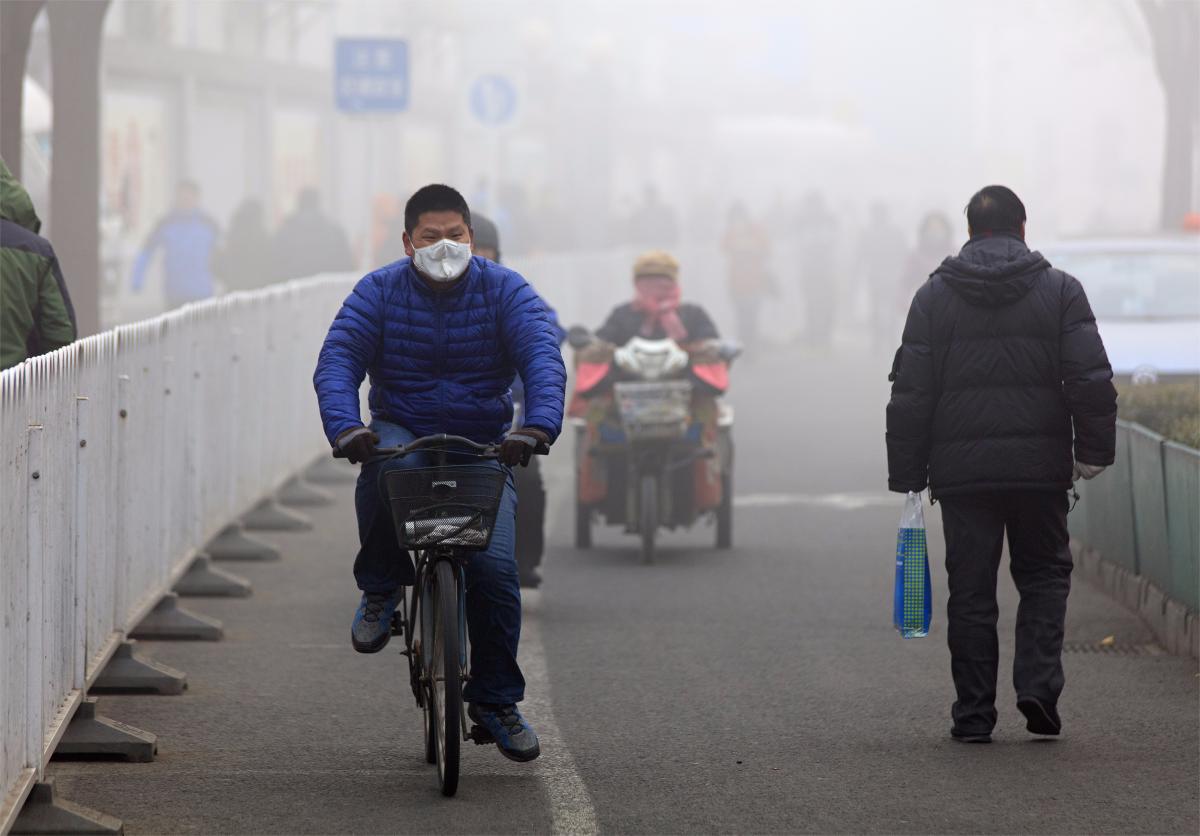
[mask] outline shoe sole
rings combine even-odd
[[[1017,701],[1017,708],[1025,717],[1027,721],[1027,730],[1031,733],[1048,736],[1058,736],[1061,732],[1061,725],[1056,725],[1054,721],[1040,701],[1031,699]]]
[[[951,734],[951,739],[956,742],[974,744],[989,744],[993,741],[990,735],[955,735]]]
[[[519,755],[503,748],[498,742],[496,745],[502,755],[512,761],[522,763],[529,762],[537,758],[540,754],[540,744],[529,754]]]
[[[352,645],[355,651],[364,654],[372,654],[381,651],[388,643],[391,637],[390,629],[383,634],[381,638],[374,643],[366,644],[361,643],[354,639],[352,632]]]

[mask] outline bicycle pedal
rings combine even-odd
[[[397,637],[401,637],[404,635],[403,622],[393,620],[390,627],[390,635]]]
[[[484,727],[477,725],[473,725],[470,730],[470,737],[476,745],[484,745],[496,743],[491,733]]]

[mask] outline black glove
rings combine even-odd
[[[358,427],[346,431],[339,435],[336,441],[337,446],[344,456],[352,463],[358,464],[368,461],[376,454],[376,446],[380,441],[379,435],[365,427]]]
[[[504,464],[511,467],[518,465],[526,467],[538,448],[549,444],[549,437],[541,431],[531,428],[523,428],[513,432],[502,442],[499,453],[499,460]]]

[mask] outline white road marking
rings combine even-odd
[[[522,590],[523,615],[519,662],[526,679],[526,698],[522,707],[539,736],[543,751],[533,765],[546,790],[551,810],[553,834],[598,834],[599,828],[593,803],[555,718],[545,651],[541,630],[542,590]],[[570,482],[571,474],[558,472],[553,466],[543,466],[543,475],[547,489],[548,543],[557,527],[570,520],[574,493]],[[545,561],[553,561],[554,556],[548,547]]]
[[[540,591],[526,589],[523,593],[524,612],[520,648],[520,665],[527,681],[526,700],[522,706],[539,736],[542,747],[541,755],[534,763],[535,770],[545,786],[551,809],[553,834],[597,834],[599,829],[592,801],[556,721],[551,696],[545,649],[542,641],[540,619],[537,613]]]
[[[809,506],[831,508],[838,510],[856,510],[869,507],[900,507],[902,498],[899,494],[883,493],[840,493],[818,494],[780,493],[760,493],[736,496],[733,501],[736,508],[783,508],[801,506]]]

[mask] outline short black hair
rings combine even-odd
[[[969,227],[972,234],[1003,232],[1019,232],[1026,219],[1026,211],[1023,203],[1011,189],[1001,185],[990,185],[981,189],[973,195],[965,209]]]
[[[471,224],[471,217],[469,208],[463,196],[452,187],[442,184],[430,184],[419,189],[407,201],[404,213],[405,230],[410,234],[415,230],[421,215],[428,212],[453,211],[460,213],[469,228]]]

